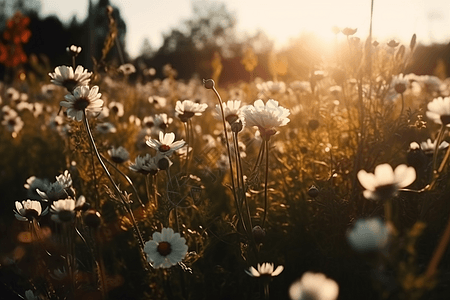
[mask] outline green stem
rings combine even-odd
[[[86,113],[83,109],[83,120],[86,130],[88,134],[91,145],[101,165],[110,181],[113,186],[115,191],[122,202],[125,208],[129,214],[135,231],[138,237],[138,241],[140,244],[142,251],[144,248],[144,241],[138,227],[133,213],[127,202],[119,189],[113,179],[111,175],[103,161],[96,147],[87,119]]]

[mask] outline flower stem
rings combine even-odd
[[[140,198],[136,188],[130,178],[125,174],[117,167],[112,163],[106,159],[103,155],[100,154],[100,155],[104,161],[105,161],[111,166],[121,175],[125,178],[132,188],[135,193],[138,200],[141,206],[143,207],[145,206]]]
[[[150,186],[150,184],[153,184],[151,183],[150,182],[150,177],[148,177],[152,175],[149,174],[144,175],[145,177],[145,181],[146,191],[147,199],[148,203],[151,203]]]
[[[433,172],[435,172],[437,168],[437,160],[439,148],[440,143],[441,143],[444,136],[445,129],[445,125],[442,125],[438,134],[438,136],[435,142],[435,147],[433,157]]]
[[[401,104],[401,108],[400,117],[402,116],[404,108],[404,93],[401,93],[401,100],[402,100]]]
[[[264,144],[265,144],[266,158],[265,178],[264,203],[264,211],[262,223],[261,227],[264,228],[265,223],[267,215],[268,205],[268,185],[269,165],[269,142],[267,139]]]
[[[190,138],[190,132],[189,127],[190,118],[188,121],[184,123],[185,127],[186,137],[186,152],[185,169],[186,175],[188,174],[189,156],[189,148],[191,143]]]
[[[224,133],[227,147],[228,159],[230,168],[231,182],[232,186],[233,194],[238,212],[240,218],[242,219],[242,213],[240,212],[240,208],[236,189],[234,175],[232,159],[227,130],[225,121],[225,117],[223,107],[223,103],[221,98],[218,92],[215,87],[213,85],[212,89],[216,96],[218,100],[221,113],[222,120]],[[244,230],[248,232],[247,230],[244,224]]]
[[[138,237],[138,241],[140,244],[142,251],[144,248],[144,243],[143,239],[136,222],[135,218],[131,209],[114,181],[111,175],[103,161],[96,147],[87,119],[86,113],[83,109],[83,122],[87,131],[91,145],[101,165],[110,181],[113,186],[115,191],[121,200],[123,204],[130,216],[135,232]]]
[[[447,225],[440,241],[427,268],[425,275],[426,278],[429,279],[434,275],[436,271],[440,261],[445,252],[450,241],[450,217],[447,223]]]
[[[236,131],[233,136],[234,138],[235,145],[236,159],[237,177],[238,185],[240,185],[240,189],[238,190],[242,192],[242,197],[243,201],[240,201],[239,206],[240,204],[241,215],[242,213],[242,207],[241,205],[244,204],[246,208],[247,215],[248,221],[248,228],[253,228],[252,223],[250,211],[246,195],[246,189],[245,185],[243,169],[242,167],[240,153],[239,149],[238,134]],[[244,223],[245,222],[243,218],[242,219],[242,223]],[[247,231],[245,227],[245,223],[243,229]],[[253,238],[250,239],[253,240]]]

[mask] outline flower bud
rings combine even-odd
[[[315,130],[319,127],[320,124],[318,120],[314,119],[312,121],[311,119],[308,123],[308,127],[312,130],[314,131]]]
[[[100,226],[101,222],[101,216],[99,212],[92,209],[89,210],[84,213],[84,221],[86,225],[92,228],[97,228]]]
[[[168,158],[164,156],[160,158],[158,162],[158,168],[161,170],[166,170],[170,167],[170,163]]]
[[[407,164],[413,167],[417,170],[420,169],[425,166],[427,159],[426,155],[425,154],[418,143],[414,142],[412,142],[409,149],[407,153]]]
[[[319,195],[319,191],[317,187],[313,185],[308,189],[308,195],[313,198],[315,198]]]
[[[399,44],[399,42],[397,42],[394,40],[390,40],[387,44],[389,47],[394,48],[398,46]]]
[[[238,132],[242,131],[243,127],[243,124],[241,120],[237,120],[239,121],[236,121],[231,124],[231,128],[232,132],[238,133]]]
[[[203,83],[205,88],[209,89],[213,89],[215,87],[215,83],[214,80],[210,79],[205,80],[204,78]]]
[[[257,245],[261,244],[264,242],[265,236],[266,235],[265,230],[261,228],[261,227],[257,225],[252,229],[252,233],[255,241]]]

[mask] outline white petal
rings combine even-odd
[[[366,189],[372,191],[374,191],[376,186],[376,179],[374,174],[370,173],[368,173],[364,170],[360,170],[357,175],[358,179],[359,180],[361,185]]]
[[[280,265],[274,270],[276,271],[273,271],[272,276],[277,276],[284,270],[284,266]]]
[[[407,167],[407,166],[403,164],[398,166],[395,170],[395,176],[396,180],[398,183],[399,188],[402,188],[408,186],[414,182],[416,178],[416,173],[414,168],[412,167]]]
[[[386,163],[387,164],[382,164],[377,166],[375,169],[374,174],[376,178],[376,185],[380,186],[382,185],[386,185],[394,183],[395,179],[394,174],[392,167],[388,164]]]

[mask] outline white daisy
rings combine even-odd
[[[285,93],[286,89],[286,85],[284,82],[280,81],[275,82],[271,81],[266,81],[268,82],[259,83],[256,85],[259,91],[264,93],[264,92],[273,94],[280,93],[280,94]]]
[[[155,125],[153,116],[147,116],[143,118],[142,123],[145,126],[149,128],[151,128]]]
[[[35,296],[32,290],[29,290],[25,291],[25,298],[23,299],[28,300],[37,300],[41,299],[37,296]]]
[[[230,125],[240,120],[244,123],[244,115],[240,106],[242,101],[238,100],[230,100],[225,103],[222,103],[222,107],[224,112],[225,119]],[[222,120],[222,112],[220,107],[218,103],[215,107],[216,111],[215,112],[214,117],[219,120]]]
[[[41,199],[40,195],[38,194],[36,190],[38,189],[42,191],[42,190],[46,190],[49,188],[50,184],[48,180],[46,179],[42,179],[35,177],[37,176],[32,176],[27,179],[25,184],[24,185],[24,186],[27,190],[27,194],[28,198],[33,199]]]
[[[72,185],[72,180],[71,175],[68,170],[65,170],[64,173],[57,176],[56,177],[57,182],[59,182],[63,189],[70,188]]]
[[[431,139],[426,139],[428,140],[420,143],[420,147],[424,152],[426,154],[433,154],[435,150],[437,141],[432,142]],[[449,143],[445,141],[443,141],[439,146],[439,148],[437,149],[441,150],[447,148],[449,145]]]
[[[146,142],[147,145],[152,148],[159,151],[160,152],[167,156],[169,156],[175,151],[183,147],[185,144],[184,140],[182,140],[174,142],[175,138],[175,134],[173,133],[167,133],[165,134],[161,131],[159,134],[159,142],[158,140],[149,138]]]
[[[122,103],[117,102],[113,101],[114,102],[110,102],[108,106],[109,110],[118,117],[120,117],[124,115],[124,107]]]
[[[129,153],[124,147],[120,146],[118,148],[112,147],[112,148],[108,150],[108,154],[109,154],[113,162],[120,164],[129,160]]]
[[[112,133],[116,133],[117,131],[116,127],[111,123],[109,122],[105,122],[97,124],[95,128],[97,132],[101,133],[102,134]]]
[[[368,173],[364,170],[360,170],[357,175],[358,178],[362,186],[366,189],[363,193],[365,198],[375,200],[381,200],[390,198],[396,195],[398,191],[398,189],[403,188],[413,183],[416,178],[416,173],[414,167],[409,167],[403,164],[396,167],[395,172],[389,164],[381,164],[376,167],[374,173]]]
[[[274,271],[274,264],[272,263],[265,263],[261,264],[257,264],[257,269],[256,269],[252,266],[247,270],[244,271],[250,276],[255,277],[274,277],[279,275],[284,269],[283,265],[279,265]]]
[[[88,71],[81,66],[77,66],[77,67],[74,73],[72,66],[59,66],[55,68],[54,73],[47,73],[52,78],[51,82],[56,85],[65,87],[71,93],[76,87],[81,86],[88,86],[92,73]]]
[[[31,200],[27,200],[22,202],[16,201],[15,204],[16,210],[12,212],[14,212],[16,219],[20,220],[21,221],[32,221],[32,220],[37,218],[42,215],[44,215],[48,212],[48,208],[47,208],[43,211],[42,212],[42,207],[40,202],[39,201]]]
[[[302,277],[291,285],[289,291],[290,298],[293,300],[333,300],[337,299],[339,291],[339,285],[333,280],[328,278],[323,274],[319,273],[305,272]]]
[[[149,174],[154,175],[158,172],[158,167],[157,163],[156,158],[147,153],[144,157],[139,156],[135,158],[135,163],[130,165],[129,168],[131,170],[145,175]]]
[[[118,71],[122,72],[124,75],[128,75],[132,74],[136,72],[136,70],[135,66],[129,63],[125,64],[124,64],[120,66],[119,65]]]
[[[67,94],[65,97],[66,101],[61,101],[60,105],[67,108],[67,116],[75,120],[81,121],[83,117],[83,111],[86,111],[86,113],[97,114],[101,112],[103,104],[103,100],[100,99],[102,93],[98,93],[99,87],[94,85],[90,90],[88,86],[78,86],[73,92],[73,94]]]
[[[51,207],[52,216],[51,217],[52,220],[59,223],[68,222],[72,221],[75,215],[75,213],[76,203],[74,199],[68,198],[67,199],[57,200],[59,201],[54,201]]]
[[[24,123],[21,118],[21,117],[17,115],[17,116],[5,118],[2,122],[2,126],[3,124],[9,132],[17,134],[18,133],[21,131],[24,125]]]
[[[162,130],[163,130],[167,129],[169,125],[173,122],[173,119],[167,116],[167,114],[163,113],[159,114],[156,114],[154,117],[154,126],[159,129]]]
[[[10,106],[6,105],[2,107],[1,114],[4,119],[11,118],[13,118],[19,115],[18,114],[14,109],[13,110]]]
[[[259,99],[254,102],[254,105],[248,105],[243,108],[245,119],[247,126],[254,126],[258,127],[262,137],[267,140],[278,131],[274,128],[281,126],[284,126],[290,121],[288,117],[290,115],[290,111],[287,109],[278,105],[278,101],[272,100],[274,99],[269,99],[266,104],[260,99]]]
[[[148,100],[149,103],[155,106],[155,108],[159,108],[157,109],[164,108],[166,106],[167,100],[165,97],[162,97],[154,95],[149,97]]]
[[[73,56],[77,57],[76,56],[82,51],[82,48],[78,46],[74,45],[70,45],[72,46],[66,48],[66,52],[67,52]]]
[[[186,240],[178,233],[174,233],[173,229],[169,228],[163,228],[161,233],[157,232],[153,233],[152,237],[153,239],[145,243],[144,251],[147,255],[147,260],[152,263],[154,268],[169,268],[174,265],[182,261],[182,260],[186,255],[188,248],[186,244]]]
[[[399,74],[399,75],[393,77],[393,78],[391,82],[391,88],[392,88],[399,94],[403,94],[406,90],[409,84],[409,80],[406,78],[405,78],[403,74]]]
[[[194,116],[199,116],[205,111],[208,106],[206,103],[201,104],[194,102],[190,100],[186,100],[182,101],[177,101],[175,110],[177,115],[180,119],[182,122],[186,122],[191,118]]]
[[[58,181],[52,183],[47,186],[46,185],[46,190],[43,191],[38,188],[37,187],[36,191],[42,199],[42,200],[46,201],[50,200],[51,201],[55,201],[61,199],[63,199],[67,197],[67,193],[64,188],[62,184]]]
[[[372,218],[370,219],[361,219],[357,220],[354,226],[347,234],[347,238],[352,248],[358,251],[367,251],[378,250],[382,249],[387,245],[389,237],[389,227],[378,218]]]
[[[450,123],[450,97],[444,97],[446,98],[439,97],[435,98],[432,102],[428,103],[427,107],[428,111],[426,112],[426,116],[433,121],[438,124],[442,124],[447,125]]]

